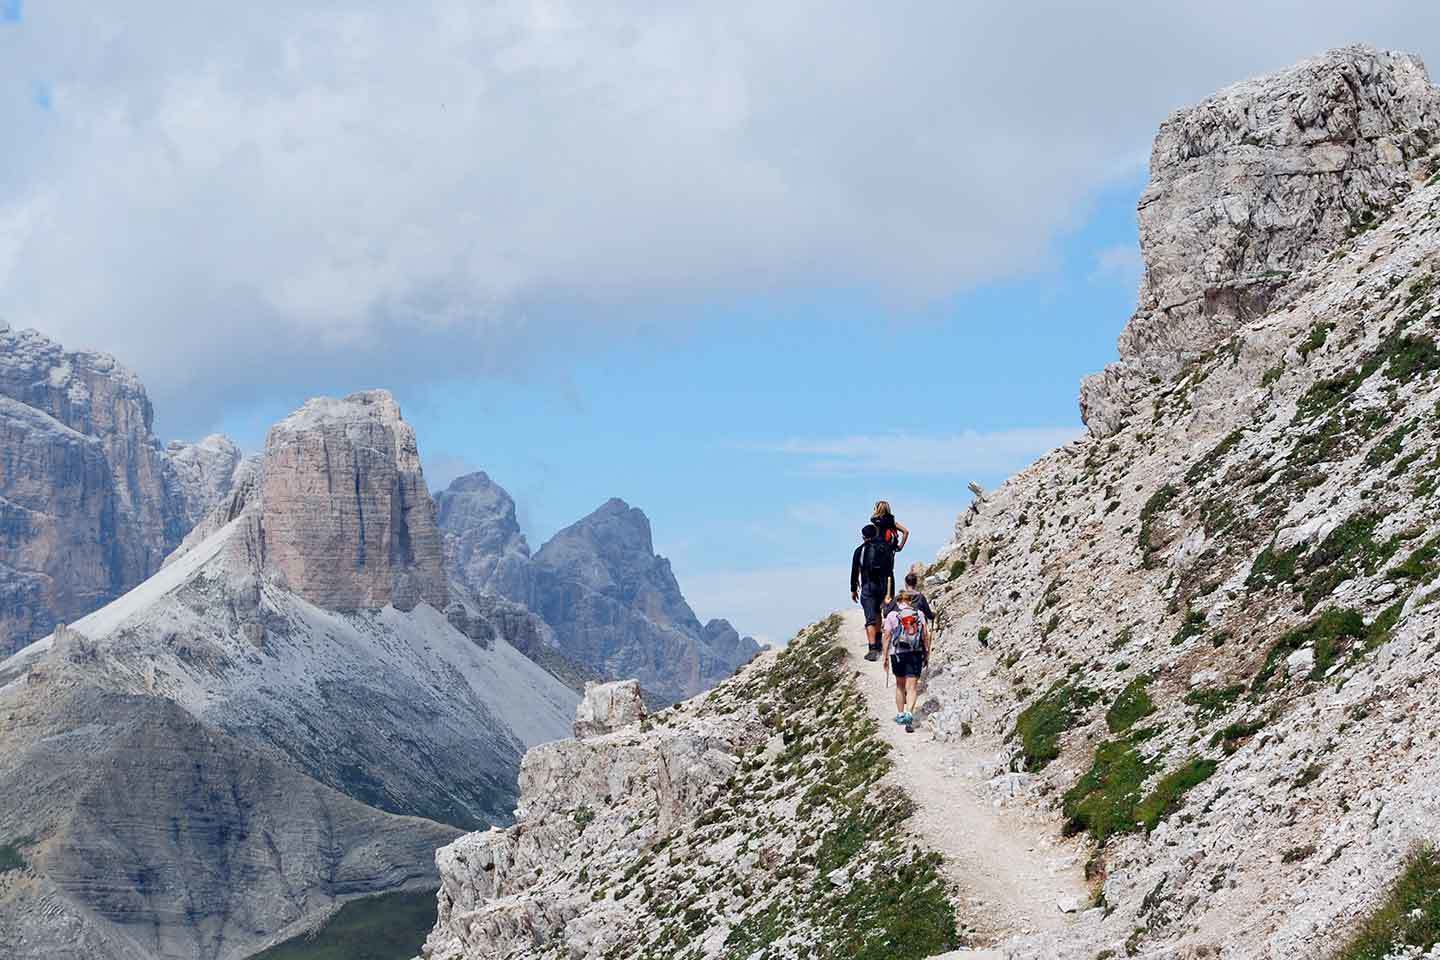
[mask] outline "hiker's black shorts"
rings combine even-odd
[[[884,588],[877,585],[862,584],[859,595],[860,603],[864,613],[866,626],[877,625],[881,620],[881,610],[884,600]]]
[[[921,677],[924,665],[924,651],[909,651],[898,653],[892,653],[891,658],[892,672],[896,678],[906,677]]]

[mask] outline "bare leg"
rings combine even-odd
[[[896,677],[895,692],[895,700],[898,714],[905,712],[905,678]]]
[[[907,712],[913,714],[918,696],[918,687],[919,683],[917,677],[906,677],[904,681],[906,693],[906,705],[903,712]]]
[[[865,628],[868,646],[871,648],[878,646],[879,642],[878,636],[879,628],[879,624],[867,624]]]

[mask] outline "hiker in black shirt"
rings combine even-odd
[[[851,601],[859,601],[864,612],[868,650],[864,658],[874,662],[881,655],[879,634],[882,606],[892,596],[894,579],[894,552],[880,537],[874,524],[867,524],[862,530],[863,541],[853,553],[850,579]]]

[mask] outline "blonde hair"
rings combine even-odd
[[[886,500],[877,500],[873,510],[872,516],[881,517],[893,515],[890,503]]]

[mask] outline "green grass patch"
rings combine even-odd
[[[1171,646],[1179,646],[1192,638],[1202,634],[1208,623],[1207,616],[1203,611],[1191,610],[1187,614],[1177,632],[1171,641]]]
[[[1322,322],[1318,322],[1313,325],[1306,338],[1299,344],[1298,351],[1303,359],[1308,359],[1309,355],[1323,347],[1335,325]]]
[[[1386,572],[1387,578],[1394,580],[1405,580],[1425,584],[1432,583],[1440,573],[1440,536],[1428,541],[1413,551],[1401,562]]]
[[[1286,633],[1271,648],[1264,662],[1252,681],[1251,690],[1257,694],[1263,692],[1285,659],[1292,653],[1312,643],[1315,650],[1315,664],[1308,678],[1320,679],[1353,641],[1364,638],[1367,632],[1361,615],[1355,609],[1335,608],[1326,611],[1313,620]]]
[[[1420,953],[1426,953],[1440,941],[1440,856],[1434,847],[1427,845],[1411,853],[1404,862],[1398,876],[1389,887],[1377,908],[1363,921],[1342,948],[1333,955],[1333,960],[1381,960],[1404,947],[1417,947]]]
[[[1294,582],[1298,553],[1293,550],[1277,550],[1274,542],[1261,551],[1254,562],[1245,584],[1248,591],[1271,588],[1280,584]]]
[[[1209,742],[1211,747],[1219,746],[1227,756],[1233,754],[1244,742],[1264,728],[1266,722],[1262,719],[1234,722],[1214,734]]]
[[[1147,679],[1142,676],[1133,680],[1119,693],[1106,714],[1107,725],[1112,733],[1118,733],[1129,729],[1139,720],[1154,713],[1156,708],[1147,691]]]
[[[1167,483],[1158,489],[1147,500],[1140,513],[1139,543],[1142,554],[1142,565],[1147,568],[1153,567],[1153,555],[1157,547],[1154,543],[1155,526],[1159,516],[1169,509],[1179,493],[1178,487]]]
[[[1147,833],[1152,832],[1158,824],[1178,807],[1185,793],[1212,775],[1218,765],[1215,760],[1193,757],[1179,768],[1163,777],[1151,792],[1138,806],[1135,811],[1136,819]]]
[[[1062,809],[1065,819],[1064,831],[1067,836],[1086,831],[1097,844],[1104,844],[1109,837],[1137,829],[1136,810],[1141,798],[1142,785],[1152,771],[1152,765],[1143,759],[1134,745],[1126,740],[1111,740],[1098,745],[1091,767],[1062,798]]]
[[[250,960],[395,960],[418,955],[437,918],[436,891],[392,893],[348,902],[321,928],[313,934],[296,937],[253,956]]]
[[[1199,482],[1214,472],[1220,464],[1239,443],[1243,437],[1243,431],[1235,429],[1190,467],[1185,476],[1186,481],[1192,485]]]
[[[1058,756],[1060,736],[1073,725],[1084,710],[1098,701],[1098,693],[1060,680],[1018,716],[1012,737],[1019,737],[1026,769],[1032,772],[1040,770]]]

